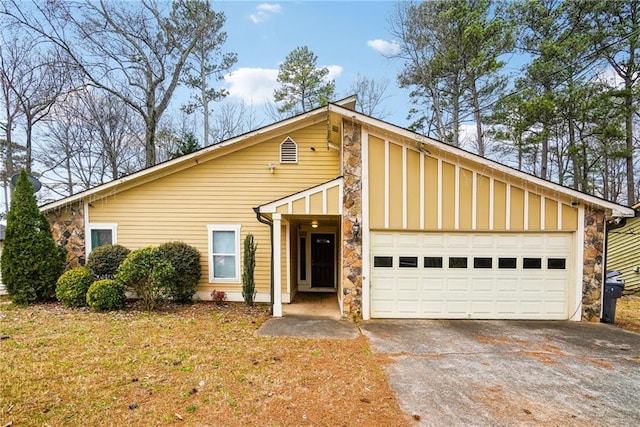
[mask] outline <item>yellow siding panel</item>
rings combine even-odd
[[[306,212],[306,202],[305,198],[301,198],[303,199],[294,200],[292,203],[292,213],[295,214],[305,214]]]
[[[438,160],[432,157],[425,157],[424,166],[424,189],[425,193],[424,202],[424,229],[433,230],[437,229],[438,207]]]
[[[510,230],[516,231],[520,231],[524,230],[524,192],[522,189],[511,186],[510,203]]]
[[[410,229],[420,229],[421,226],[420,221],[420,159],[421,154],[412,150],[408,150],[407,154],[407,227]]]
[[[389,145],[389,227],[392,229],[401,229],[403,225],[403,178],[402,146],[391,143]]]
[[[340,207],[342,203],[341,197],[340,190],[339,186],[329,188],[326,192],[327,202],[327,214],[336,215],[340,215]]]
[[[494,230],[506,230],[506,184],[503,182],[494,179],[494,199],[493,201],[494,205],[493,220]]]
[[[529,230],[533,231],[537,231],[541,230],[541,198],[538,194],[529,193],[528,219],[528,226]]]
[[[477,175],[477,204],[476,211],[477,215],[476,222],[476,230],[487,231],[489,230],[490,197],[490,181],[488,177],[480,175]]]
[[[323,195],[322,191],[317,193],[309,195],[309,213],[314,214],[322,214],[323,212]]]
[[[545,230],[550,231],[557,230],[557,202],[553,200],[549,199],[545,199]]]
[[[620,228],[609,230],[608,236],[607,259],[607,270],[620,271],[625,282],[625,293],[640,292],[640,218],[628,218],[625,225]]]
[[[385,181],[384,171],[385,169],[385,157],[384,140],[371,136],[369,138],[369,195],[369,216],[370,228],[375,229],[380,229],[384,228],[384,213],[385,209],[384,205]]]
[[[459,171],[459,229],[464,230],[470,230],[472,227],[473,180],[473,173],[469,170],[460,168]]]
[[[241,283],[208,283],[209,277],[207,224],[241,224],[240,245],[248,233],[253,234],[258,244],[255,275],[257,292],[268,293],[270,282],[270,246],[269,227],[258,222],[252,208],[336,178],[340,173],[340,154],[335,150],[311,150],[311,146],[326,146],[326,123],[320,123],[283,135],[279,135],[260,143],[220,157],[198,163],[193,166],[139,186],[120,191],[118,187],[113,187],[110,195],[93,202],[88,213],[90,223],[118,223],[118,243],[132,249],[148,245],[157,245],[172,240],[181,240],[200,250],[203,273],[197,289],[204,291],[217,289],[229,292],[241,292]],[[299,163],[295,165],[279,165],[279,145],[289,135],[299,146]],[[264,166],[267,161],[277,165],[273,174]],[[286,213],[286,204],[279,211]]]
[[[282,205],[281,205],[276,208],[276,212],[282,214],[288,214],[288,208],[289,210],[288,204],[284,204]]]
[[[571,206],[566,205],[562,204],[562,231],[573,231],[577,230],[578,222],[578,213],[577,209]]]
[[[455,190],[455,166],[449,163],[442,161],[442,180],[441,184],[442,192],[442,228],[445,230],[451,230],[455,229]]]

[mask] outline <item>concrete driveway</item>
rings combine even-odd
[[[618,329],[610,325],[572,322],[520,321],[451,321],[374,320],[361,323],[361,330],[368,337],[374,353],[389,357],[385,369],[404,410],[416,419],[416,425],[433,426],[625,426],[640,425],[640,335]]]

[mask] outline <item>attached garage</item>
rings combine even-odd
[[[363,318],[573,320],[599,320],[601,311],[606,221],[617,216],[629,216],[632,210],[550,182],[449,146],[396,129],[397,133],[383,132],[370,125],[363,133],[363,207]]]
[[[371,315],[375,318],[438,318],[461,319],[533,319],[566,320],[572,315],[575,289],[573,244],[574,233],[439,233],[373,232],[371,236]]]

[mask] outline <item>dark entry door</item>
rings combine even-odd
[[[311,265],[312,263],[311,287],[335,287],[335,234],[319,233],[317,234],[312,234],[311,249]]]

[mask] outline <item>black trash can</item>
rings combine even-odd
[[[621,273],[618,271],[609,271],[606,275],[606,280],[604,290],[602,315],[601,322],[613,324],[615,321],[615,313],[618,298],[622,297],[625,284],[624,279],[620,277]]]

